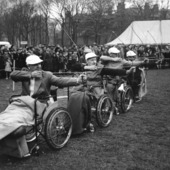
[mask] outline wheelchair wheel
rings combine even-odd
[[[72,122],[71,118],[69,114],[66,110],[67,109],[61,108],[53,108],[55,109],[51,110],[46,119],[45,124],[45,138],[48,145],[53,149],[59,149],[65,146],[65,145],[68,141],[71,135],[72,131]]]
[[[121,93],[121,109],[122,113],[125,113],[130,110],[131,107],[133,103],[133,92],[130,86],[126,86],[125,89],[126,90]]]
[[[107,96],[106,95],[102,95],[99,99],[98,102],[97,107],[96,118],[97,116],[97,121],[99,125],[99,126],[104,127],[110,126],[108,125],[111,123],[113,116],[113,103],[111,99]]]

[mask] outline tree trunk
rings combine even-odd
[[[46,17],[45,22],[46,30],[45,28],[46,32],[46,45],[50,44],[49,43],[49,39],[48,28],[48,17]]]
[[[66,24],[62,23],[61,26],[62,27],[61,34],[61,42],[63,48],[64,46],[64,25]]]

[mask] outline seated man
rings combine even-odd
[[[90,70],[86,72],[87,78],[87,86],[86,88],[82,87],[83,85],[75,87],[70,97],[68,104],[68,110],[72,118],[73,126],[73,134],[79,134],[83,132],[85,128],[89,129],[90,132],[94,132],[94,128],[91,122],[91,105],[90,100],[88,94],[89,91],[94,94],[97,99],[104,93],[102,78],[102,75],[114,75],[112,76],[121,75],[126,75],[126,74],[131,72],[133,70],[131,69],[132,70],[115,69],[107,68],[97,62],[97,57],[98,57],[95,53],[91,52],[85,55],[85,57],[87,64],[88,65],[84,66],[84,70]]]
[[[0,113],[0,140],[4,138],[11,133],[17,129],[21,126],[30,126],[34,124],[34,104],[35,98],[39,97],[48,96],[50,95],[50,89],[51,85],[64,87],[65,86],[73,86],[78,85],[82,80],[80,75],[78,78],[66,78],[58,77],[54,76],[51,72],[41,70],[41,64],[43,61],[38,56],[34,55],[31,55],[26,58],[26,63],[28,67],[28,71],[13,71],[11,74],[11,79],[16,82],[22,82],[22,91],[21,96],[14,99],[12,103],[8,105],[8,106],[4,111]],[[39,102],[37,102],[37,113],[40,117],[46,106],[46,104]]]
[[[105,66],[110,68],[121,69],[129,67],[142,65],[145,64],[146,61],[148,61],[148,60],[140,61],[134,60],[136,61],[128,61],[117,56],[121,52],[115,47],[113,47],[109,49],[108,52],[110,56],[101,56],[100,59]],[[109,82],[108,80],[107,90],[110,95],[111,99],[116,102],[118,100],[117,98],[118,94],[117,96],[118,91],[116,86],[119,82],[120,81],[120,77],[118,76],[109,76]],[[115,110],[117,110],[117,114],[119,114],[118,109]]]
[[[135,102],[137,102],[141,101],[142,98],[147,92],[146,78],[144,68],[139,65],[138,67],[137,65],[133,72],[128,75],[128,77],[127,77],[129,82],[131,86],[133,91],[134,97]],[[133,62],[137,60],[137,56],[134,52],[130,50],[130,51],[127,52],[126,57],[127,55],[127,60],[131,61]]]

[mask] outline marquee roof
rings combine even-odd
[[[136,21],[132,22],[122,34],[112,41],[106,44],[106,45],[111,46],[119,44],[126,44],[124,45],[133,44],[151,44],[149,45],[156,44],[169,44],[170,42],[170,20],[154,20],[150,21]]]

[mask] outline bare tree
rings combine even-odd
[[[65,37],[69,38],[70,42],[70,46],[71,44],[75,44],[77,41],[77,28],[80,21],[79,20],[77,16],[81,14],[85,11],[85,4],[88,3],[84,0],[53,0],[53,3],[54,5],[52,9],[53,16],[60,26],[61,27],[62,37],[62,43],[63,47],[65,43],[64,41]]]
[[[160,19],[167,19],[167,17],[170,5],[170,0],[165,1],[161,0],[160,7]]]
[[[10,0],[10,4],[8,8],[9,9],[5,11],[3,15],[3,22],[4,32],[7,36],[10,41],[14,44],[18,44],[18,46],[21,41],[28,41],[29,44],[32,44],[31,37],[32,35],[33,37],[33,32],[37,31],[38,26],[37,22],[39,22],[39,20],[35,19],[36,13],[37,13],[36,6],[34,3],[36,1],[30,0],[32,1],[27,1],[25,0],[24,2],[20,0],[15,1],[11,0]],[[32,43],[35,44],[36,42],[36,40]],[[35,34],[34,37],[36,39]]]
[[[152,19],[167,19],[167,16],[170,5],[170,0],[152,1],[154,0],[129,0],[130,3],[132,3],[132,6],[135,7],[138,12],[137,11],[138,17],[138,18],[143,20],[144,18],[145,20]],[[159,18],[154,18],[155,14],[155,12],[154,8],[156,4],[159,8],[159,11],[156,11],[157,13],[159,12]]]
[[[51,14],[51,0],[41,0],[39,4],[39,10],[41,11],[43,16],[44,16],[45,22],[45,28],[44,32],[45,30],[45,36],[46,34],[45,38],[47,46],[49,43],[49,28],[48,28],[50,16]]]
[[[108,15],[112,15],[114,8],[115,1],[111,0],[90,0],[90,1],[87,6],[89,14],[89,16],[87,16],[87,21],[92,24],[89,24],[89,31],[87,32],[91,32],[94,36],[94,40],[96,43],[100,43],[100,38],[102,34],[106,32],[106,28],[109,27],[109,19]]]
[[[8,2],[3,0],[0,0],[0,26],[1,24],[0,31],[0,39],[4,37],[2,37],[3,35],[4,30],[3,27],[3,16],[8,6]]]

